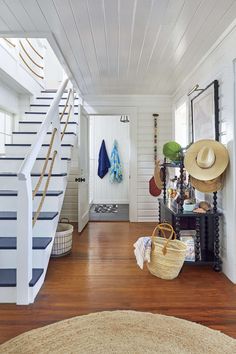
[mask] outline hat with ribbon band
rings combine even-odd
[[[213,180],[220,176],[224,172],[227,167],[229,161],[229,157],[228,152],[224,145],[217,141],[208,139],[200,140],[192,144],[187,151],[185,155],[184,162],[185,167],[187,171],[192,177],[201,181],[208,181]]]

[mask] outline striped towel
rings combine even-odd
[[[151,248],[151,238],[149,237],[140,237],[133,245],[135,249],[134,252],[138,266],[142,269],[145,261],[150,262]]]

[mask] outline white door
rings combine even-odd
[[[89,117],[87,113],[80,104],[79,109],[79,117],[78,121],[79,125],[78,144],[79,162],[79,175],[77,180],[78,182],[78,231],[81,232],[87,224],[89,220]]]

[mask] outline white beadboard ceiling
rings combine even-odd
[[[0,0],[0,32],[8,31],[12,33],[23,32],[29,33],[40,32],[52,32],[75,79],[83,94],[172,94],[181,82],[205,54],[224,31],[236,17],[236,0],[231,0]]]

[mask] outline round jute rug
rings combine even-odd
[[[44,354],[51,353],[64,354],[77,353],[81,354],[85,353],[108,354],[120,353],[125,354],[144,354],[148,353],[173,354],[209,354],[213,353],[228,354],[236,353],[236,340],[233,339],[219,332],[191,322],[167,316],[131,311],[115,311],[111,312],[101,312],[83,316],[79,316],[37,329],[25,333],[5,343],[0,346],[0,353],[9,354],[9,353],[20,354]]]

